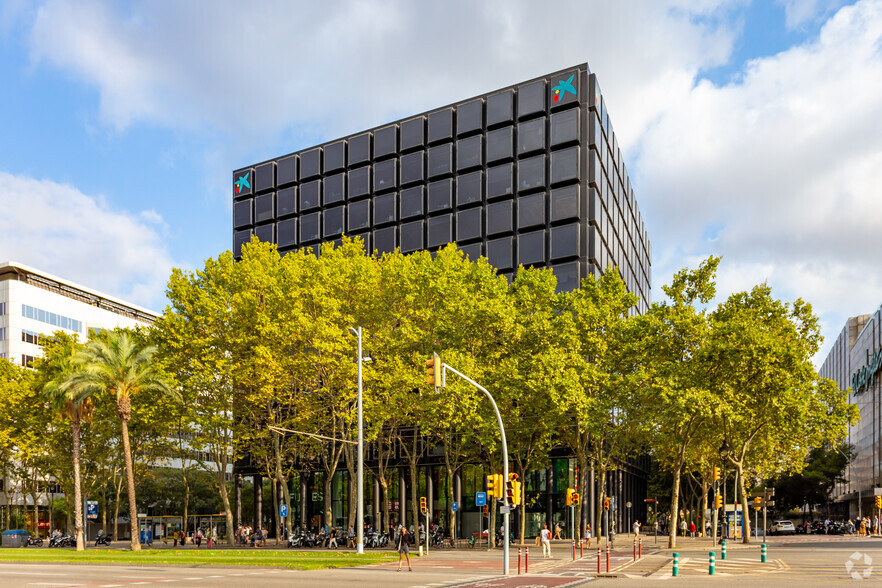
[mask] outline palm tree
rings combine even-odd
[[[152,361],[156,348],[142,343],[131,331],[121,329],[104,333],[90,341],[74,359],[80,370],[66,383],[81,396],[93,394],[107,394],[115,401],[117,413],[121,421],[122,439],[126,470],[131,536],[131,550],[140,551],[133,465],[127,422],[131,419],[132,398],[140,393],[153,391],[163,394],[176,395],[156,369]]]
[[[42,387],[44,398],[55,412],[70,419],[71,423],[73,468],[74,473],[75,534],[77,551],[83,551],[85,547],[83,507],[80,467],[80,424],[91,417],[92,404],[88,394],[80,394],[66,384],[74,372],[73,357],[81,346],[77,341],[76,335],[71,336],[58,331],[51,339],[43,343],[44,357],[39,359],[35,367],[45,383]]]

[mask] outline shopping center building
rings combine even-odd
[[[853,446],[856,456],[848,466],[845,474],[846,482],[836,485],[833,492],[837,502],[843,504],[843,514],[853,518],[873,512],[874,496],[882,495],[882,372],[882,305],[874,313],[851,317],[843,328],[819,371],[820,375],[835,380],[842,390],[849,390],[849,402],[858,406],[861,419],[849,429],[847,442]],[[844,509],[847,503],[847,514]]]
[[[598,80],[583,64],[234,170],[232,177],[233,216],[232,239],[234,257],[253,236],[276,245],[282,253],[340,240],[344,234],[362,239],[369,252],[435,250],[453,241],[471,260],[483,256],[502,274],[510,278],[519,266],[552,267],[562,291],[578,288],[582,278],[615,268],[639,300],[631,312],[644,313],[650,305],[651,246]],[[551,468],[526,475],[527,497],[536,499],[528,509],[532,533],[541,522],[565,519],[565,489],[591,473],[578,471],[569,455],[553,456]],[[631,513],[619,509],[619,530],[628,525],[628,518],[645,518],[646,461],[640,459],[623,464],[606,480],[608,494],[618,496],[618,504],[634,503]],[[464,534],[476,530],[481,523],[474,493],[484,489],[484,473],[477,467],[466,467],[454,481]],[[420,474],[420,493],[429,497],[430,511],[439,515],[447,509],[440,457],[429,452]],[[321,510],[319,474],[301,477],[301,492],[291,492],[301,521],[310,523]],[[382,505],[377,503],[377,484],[367,486],[374,503],[369,513],[384,507],[406,517],[405,468],[393,483],[392,498]],[[322,522],[340,525],[346,511],[345,482],[335,480],[334,520]],[[242,466],[238,473],[257,476]]]

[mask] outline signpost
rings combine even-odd
[[[484,506],[487,504],[486,499],[486,493],[484,492],[477,492],[475,502],[476,506]]]
[[[281,504],[280,507],[280,517],[285,519],[288,515],[288,506],[285,504]]]
[[[87,519],[96,520],[98,517],[98,501],[86,501],[86,505]]]
[[[454,512],[454,513],[458,511],[458,504],[455,500],[453,503],[452,501],[452,512]]]

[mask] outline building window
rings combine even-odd
[[[510,123],[513,118],[513,92],[509,90],[488,97],[487,102],[487,122],[488,126],[504,123]]]
[[[6,339],[6,330],[8,330],[4,327],[0,328],[0,341],[5,341]]]
[[[342,172],[324,179],[324,185],[325,197],[324,201],[326,205],[329,204],[342,201],[344,199],[345,189],[345,176]]]
[[[392,193],[374,197],[374,224],[379,225],[390,222],[394,222],[396,219],[395,215],[396,209],[396,194]]]
[[[300,155],[300,165],[301,179],[308,178],[320,175],[321,171],[321,148],[315,148]]]
[[[483,125],[483,101],[479,99],[460,105],[457,109],[457,133],[461,135],[471,131],[480,130]]]
[[[417,187],[406,189],[401,192],[400,209],[400,217],[403,219],[421,215],[424,214],[424,186],[417,186]]]
[[[6,314],[6,309],[7,303],[5,302],[0,302],[0,316],[2,316]]]
[[[35,358],[34,356],[30,356],[28,355],[22,354],[21,359],[21,366],[30,368]]]
[[[423,151],[401,156],[401,183],[404,185],[415,182],[424,180],[423,165]]]
[[[350,199],[366,195],[370,192],[370,167],[364,167],[348,172],[348,194]]]
[[[22,307],[22,316],[31,319],[61,328],[78,332],[82,332],[82,322],[80,321],[23,304]]]
[[[520,155],[545,149],[545,117],[518,124],[518,154]]]
[[[424,142],[424,123],[425,119],[421,117],[401,123],[400,136],[400,146],[402,151],[412,148],[422,146]]]
[[[323,168],[325,173],[343,168],[345,164],[345,142],[339,141],[325,147],[324,152],[324,164]]]
[[[483,172],[479,170],[462,176],[457,177],[457,206],[461,206],[482,201]]]
[[[453,122],[452,111],[450,108],[430,114],[428,118],[428,138],[430,143],[452,138],[453,132]]]
[[[304,211],[319,207],[320,206],[321,180],[316,180],[302,185],[300,191],[300,210]]]
[[[487,133],[487,159],[490,163],[511,158],[513,153],[513,134],[511,126],[493,131]]]
[[[277,212],[280,217],[287,215],[292,214],[297,212],[296,201],[296,187],[290,187],[279,190],[277,194]]]
[[[368,227],[370,223],[370,200],[364,200],[349,204],[348,231],[354,231]]]
[[[281,247],[293,246],[296,242],[296,227],[297,219],[291,219],[282,221],[278,222],[277,234],[278,246]]]
[[[274,219],[274,194],[266,194],[257,197],[255,200],[255,218],[256,222],[262,222]]]
[[[397,126],[393,125],[378,130],[374,132],[374,157],[376,158],[395,153],[397,149]]]
[[[239,228],[253,224],[252,223],[252,200],[248,199],[234,203],[234,228]]]
[[[289,184],[297,181],[297,164],[298,160],[297,156],[292,156],[279,160],[277,168],[277,180],[279,185]]]

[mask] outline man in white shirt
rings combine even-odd
[[[548,529],[547,524],[543,524],[543,528],[540,532],[540,541],[542,546],[543,552],[543,556],[550,558],[551,556],[551,550],[550,545],[551,533]]]

